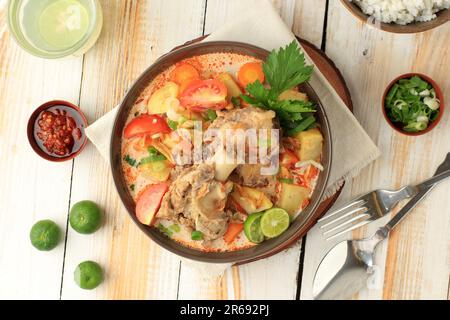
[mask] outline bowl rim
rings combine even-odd
[[[32,113],[29,118],[27,126],[27,135],[29,143],[33,150],[42,158],[49,161],[54,162],[64,162],[73,159],[81,153],[84,149],[87,144],[88,139],[84,131],[88,125],[88,121],[85,115],[80,108],[76,105],[64,100],[52,100],[42,104],[36,109]],[[82,119],[83,131],[84,140],[77,151],[67,156],[63,157],[56,157],[49,154],[40,148],[35,139],[34,134],[35,123],[38,116],[45,110],[52,107],[58,105],[62,105],[70,108],[74,110]]]
[[[414,72],[410,72],[398,76],[391,81],[386,88],[383,94],[381,103],[383,115],[387,123],[396,131],[404,135],[409,136],[420,136],[426,134],[432,130],[438,125],[442,118],[445,108],[445,103],[443,93],[439,85],[433,79],[426,75],[421,73]],[[429,126],[425,130],[418,132],[408,132],[403,130],[396,125],[392,121],[389,117],[386,111],[386,98],[393,85],[402,79],[406,79],[414,76],[418,76],[427,82],[432,85],[436,92],[436,96],[440,101],[439,113],[437,119],[431,122]]]
[[[128,214],[138,227],[152,240],[164,248],[180,256],[193,260],[210,263],[232,263],[241,264],[269,256],[284,249],[299,238],[299,234],[303,234],[312,227],[311,219],[315,218],[314,214],[321,202],[324,194],[330,173],[332,160],[331,135],[329,121],[320,99],[309,84],[304,85],[312,92],[317,103],[322,125],[322,130],[326,138],[323,146],[326,156],[323,163],[325,169],[321,174],[320,189],[318,185],[313,194],[314,199],[304,212],[308,213],[301,220],[297,218],[297,227],[291,226],[287,231],[279,237],[267,241],[262,244],[246,249],[228,252],[205,252],[184,246],[166,237],[154,227],[145,226],[138,221],[134,212],[135,205],[130,196],[128,188],[124,182],[121,164],[121,154],[117,149],[117,144],[121,145],[123,128],[125,120],[121,119],[121,114],[126,112],[132,106],[142,90],[149,84],[152,79],[168,67],[183,59],[207,53],[220,52],[232,52],[256,57],[264,60],[270,52],[259,47],[245,43],[230,41],[209,41],[193,44],[177,49],[162,56],[143,72],[130,88],[121,103],[115,119],[111,140],[110,151],[110,159],[112,174],[116,189]],[[202,50],[206,52],[197,52]]]
[[[401,25],[393,23],[389,23],[379,22],[380,27],[376,28],[390,33],[405,34],[411,34],[424,32],[433,29],[442,25],[449,21],[450,21],[450,9],[444,9],[436,13],[437,18],[429,21],[420,22],[416,22],[410,23],[406,25]],[[354,3],[347,0],[341,0],[341,2],[352,15],[359,19],[363,23],[367,24],[368,20],[370,16],[366,14]]]

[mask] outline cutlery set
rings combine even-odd
[[[400,201],[411,198],[395,216],[384,226],[380,228],[370,237],[363,239],[354,239],[338,242],[324,256],[316,271],[314,278],[313,290],[314,298],[318,300],[331,299],[347,299],[365,287],[369,278],[374,272],[374,254],[379,244],[388,237],[390,231],[402,221],[404,217],[414,209],[418,203],[426,197],[437,184],[450,177],[450,153],[448,153],[445,160],[438,168],[434,176],[418,185],[414,186],[406,186],[396,191],[392,191],[380,189],[367,193],[346,204],[330,213],[319,221],[319,227],[325,240],[330,241],[345,233],[361,227],[388,214]],[[330,278],[330,272],[323,272],[335,266]],[[325,276],[331,280],[324,279]]]

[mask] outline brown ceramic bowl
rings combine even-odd
[[[390,82],[385,91],[382,98],[382,111],[385,119],[390,126],[396,131],[405,135],[412,136],[419,136],[427,133],[437,126],[441,119],[444,112],[444,97],[442,91],[435,81],[429,77],[423,74],[417,73],[408,73],[399,76]],[[401,123],[394,123],[388,116],[386,110],[385,101],[387,96],[393,85],[402,79],[408,79],[414,76],[418,76],[428,83],[432,85],[436,92],[436,96],[440,101],[440,105],[438,118],[429,124],[429,125],[425,130],[418,132],[408,132],[403,130]]]
[[[57,162],[61,162],[71,160],[81,153],[87,143],[87,138],[83,130],[88,126],[88,122],[85,116],[79,107],[69,102],[61,100],[53,100],[45,103],[36,109],[30,116],[27,127],[27,134],[29,142],[33,150],[40,156],[48,161]],[[77,140],[71,153],[65,156],[58,156],[48,152],[39,140],[36,134],[37,125],[37,121],[41,114],[43,112],[47,110],[53,110],[58,107],[66,111],[75,121],[81,133],[81,138]]]
[[[318,97],[309,84],[305,84],[302,89],[317,105],[317,118],[325,138],[323,154],[323,161],[324,170],[320,176],[309,205],[298,218],[294,220],[289,229],[280,236],[248,249],[231,252],[203,252],[186,247],[168,238],[155,228],[143,225],[137,219],[135,213],[135,204],[129,192],[123,175],[121,163],[121,154],[122,134],[128,114],[134,103],[144,88],[160,73],[177,62],[187,58],[209,53],[226,52],[246,55],[265,60],[269,52],[258,47],[243,43],[224,41],[217,42],[205,42],[184,47],[167,54],[159,59],[140,76],[128,92],[121,104],[114,125],[111,143],[111,162],[113,178],[120,197],[130,216],[140,229],[154,241],[166,249],[178,255],[194,260],[213,263],[243,263],[253,261],[276,253],[286,248],[305,234],[314,223],[314,213],[320,203],[326,187],[331,167],[331,134],[327,117]]]
[[[450,21],[450,9],[444,9],[437,13],[437,18],[430,21],[424,22],[416,22],[405,25],[400,25],[393,23],[384,23],[380,22],[379,27],[381,30],[393,33],[405,34],[418,33],[433,29],[449,21]],[[342,4],[357,18],[364,23],[368,23],[370,17],[363,12],[356,4],[348,0],[341,0]]]

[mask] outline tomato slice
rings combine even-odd
[[[182,106],[193,111],[201,112],[207,109],[212,109],[219,110],[225,108],[227,104],[227,87],[222,82],[215,79],[210,79],[206,80],[193,80],[180,96],[180,101]]]
[[[150,115],[144,114],[133,119],[126,127],[124,131],[124,138],[130,138],[147,135],[153,135],[159,133],[170,133],[171,129],[163,118],[157,115]]]
[[[294,166],[299,160],[295,153],[290,150],[286,149],[285,149],[283,153],[282,152],[280,161],[282,166],[289,168]]]
[[[149,225],[153,223],[155,216],[161,205],[162,200],[169,187],[167,183],[157,183],[159,184],[148,185],[139,196],[136,205],[136,215],[138,219],[142,224]]]

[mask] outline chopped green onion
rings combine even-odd
[[[232,97],[231,100],[232,103],[234,107],[240,107],[241,105],[241,101],[240,99],[236,97]]]
[[[284,178],[279,178],[278,180],[283,183],[292,184],[294,183],[294,179]]]
[[[175,233],[177,233],[181,231],[181,229],[179,225],[177,224],[173,224],[167,229],[169,229]]]
[[[209,109],[206,112],[206,118],[211,121],[215,120],[217,118],[217,114],[216,111]]]
[[[178,126],[178,122],[168,119],[167,124],[168,122],[168,125],[171,129],[175,131],[176,129],[177,131]]]
[[[160,153],[157,149],[152,146],[151,145],[148,149],[149,156],[145,158],[142,159],[139,164],[140,165],[146,164],[152,162],[157,162],[162,161],[167,159],[164,155]]]
[[[431,85],[417,76],[407,79],[402,79],[392,86],[385,99],[385,105],[387,114],[390,120],[395,123],[401,123],[405,131],[412,132],[416,132],[424,130],[428,127],[428,123],[437,119],[439,114],[440,102],[436,97],[435,91]]]
[[[193,231],[191,234],[191,239],[195,241],[199,241],[203,239],[203,233],[200,231]]]
[[[137,162],[136,160],[132,158],[128,155],[128,154],[124,156],[124,161],[126,161],[129,165],[133,167],[135,166]]]
[[[313,124],[314,124],[316,120],[314,116],[310,116],[299,122],[301,123],[294,128],[288,131],[287,134],[289,136],[294,136],[301,132],[305,130]]]
[[[163,233],[169,237],[172,237],[174,232],[160,223],[161,224],[158,224],[157,228]]]
[[[412,132],[417,132],[425,130],[427,127],[427,123],[425,122],[412,122],[405,126],[404,129],[405,131]]]

